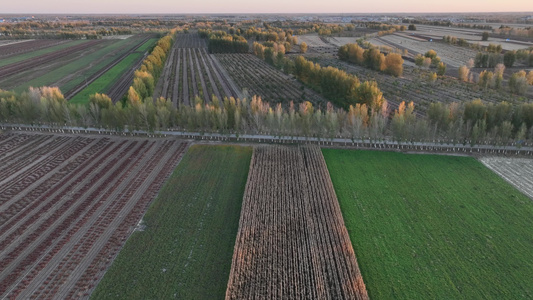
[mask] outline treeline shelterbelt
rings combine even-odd
[[[505,102],[497,104],[485,104],[479,99],[463,104],[453,103],[449,105],[435,103],[430,106],[427,118],[416,118],[414,103],[403,103],[395,111],[390,111],[385,100],[379,108],[370,108],[365,104],[350,105],[348,109],[336,108],[332,105],[328,105],[326,110],[317,109],[307,101],[297,105],[290,104],[285,109],[280,103],[274,107],[255,96],[250,99],[238,99],[228,98],[221,100],[215,97],[207,104],[197,97],[192,105],[181,105],[175,109],[171,101],[161,98],[154,102],[151,97],[139,102],[132,101],[112,103],[108,97],[91,96],[90,105],[77,105],[69,104],[57,88],[44,87],[42,88],[31,88],[26,92],[19,94],[12,92],[0,91],[0,122],[7,123],[40,125],[92,127],[105,128],[118,131],[142,129],[150,131],[155,131],[172,129],[193,132],[209,132],[247,134],[254,133],[281,136],[292,136],[315,137],[326,139],[341,137],[353,139],[379,139],[391,138],[399,142],[446,141],[456,143],[508,145],[512,142],[521,144],[527,141],[533,141],[533,104],[524,103],[515,107]]]
[[[200,37],[208,39],[208,51],[211,53],[248,53],[249,47],[247,40],[242,36],[234,34],[229,34],[224,31],[217,31],[205,30],[201,29],[199,32]]]

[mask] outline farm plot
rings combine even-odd
[[[493,157],[484,157],[479,159],[483,164],[521,191],[533,200],[533,159],[515,158]]]
[[[222,299],[226,289],[238,226],[242,200],[252,154],[251,147],[194,145],[190,148],[143,218],[144,231],[134,233],[128,241],[94,292],[92,298],[101,299]]]
[[[176,107],[181,103],[190,104],[196,96],[200,97],[203,101],[209,102],[214,95],[221,100],[227,97],[239,97],[240,93],[235,84],[225,73],[225,72],[214,55],[207,52],[207,48],[179,48],[183,45],[198,44],[189,40],[176,42],[168,58],[162,75],[156,87],[154,94],[154,98],[163,97],[171,100]]]
[[[302,35],[298,37],[299,43],[305,42],[308,46],[308,53],[328,54],[333,56],[337,55],[338,49],[339,47],[334,43],[330,43],[328,39],[319,37],[318,35]]]
[[[139,66],[146,54],[146,49],[153,45],[157,39],[151,39],[150,36],[146,36],[138,41],[129,49],[89,77],[86,82],[82,82],[65,94],[68,100],[70,97],[72,103],[87,103],[90,95],[96,93],[105,93],[109,95],[113,102],[118,102],[126,92],[133,80],[134,72]]]
[[[3,89],[12,89],[22,83],[44,75],[50,73],[50,71],[61,67],[75,61],[112,43],[114,41],[94,40],[92,41],[76,41],[74,45],[45,54],[34,57],[0,67],[0,87]],[[64,44],[58,46],[64,46]]]
[[[186,149],[188,143],[166,140],[131,139],[12,133],[0,135],[0,278],[0,298],[41,299],[70,299],[88,296],[141,218],[148,204],[152,201]]]
[[[11,64],[17,63],[47,54],[55,52],[64,49],[77,45],[87,42],[84,40],[75,40],[73,41],[65,41],[57,45],[24,53],[15,55],[12,55],[8,57],[2,58],[0,61],[0,68]]]
[[[323,66],[333,66],[355,75],[361,80],[375,80],[384,96],[395,110],[401,101],[414,102],[417,112],[424,115],[431,103],[442,102],[442,103],[463,102],[469,101],[479,98],[487,102],[498,103],[502,101],[506,101],[512,103],[519,103],[519,96],[511,95],[506,91],[502,90],[480,89],[476,84],[466,83],[452,77],[443,77],[438,79],[436,83],[431,83],[426,79],[428,71],[418,69],[418,67],[404,66],[403,76],[399,78],[382,73],[367,69],[363,67],[335,59],[321,58],[312,59]]]
[[[177,48],[207,48],[207,46],[206,39],[201,38],[197,33],[189,33],[185,34],[178,34],[176,37],[175,43]]]
[[[87,54],[65,65],[52,69],[47,73],[39,77],[21,82],[14,90],[20,92],[27,90],[31,86],[35,87],[46,86],[58,86],[63,92],[66,99],[70,99],[79,92],[111,68],[120,62],[130,54],[134,52],[136,48],[144,44],[150,38],[147,36],[138,36],[125,40],[114,40],[108,45],[93,52]]]
[[[281,72],[255,56],[251,54],[217,54],[216,56],[219,60],[221,64],[238,85],[241,90],[247,89],[249,96],[257,95],[262,97],[262,99],[273,103],[281,103],[288,106],[289,101],[294,101],[296,104],[307,100],[317,107],[325,108],[327,100],[315,92],[309,89],[292,77]]]
[[[226,299],[367,299],[368,297],[342,217],[324,160],[319,149],[314,147],[268,147],[257,147],[254,151],[243,201],[241,215]]]
[[[322,149],[338,197],[346,225],[357,256],[370,298],[387,299],[523,299],[533,298],[533,259],[530,254],[533,246],[531,220],[533,216],[533,202],[474,158],[367,151]]]
[[[437,42],[421,41],[410,38],[403,34],[394,34],[376,38],[374,38],[400,49],[407,49],[410,53],[419,54],[423,54],[432,49],[436,51],[438,55],[444,63],[452,67],[457,68],[467,63],[469,59],[474,59],[478,51],[469,48],[446,44],[446,43]],[[370,43],[373,43],[374,39],[370,39]]]
[[[518,50],[533,46],[533,43],[513,40],[512,38],[508,41],[504,38],[500,38],[496,36],[491,36],[488,41],[485,42],[481,41],[481,36],[484,30],[469,29],[461,28],[454,28],[433,26],[421,25],[416,25],[417,29],[416,33],[421,35],[440,40],[447,35],[454,36],[458,38],[462,38],[466,40],[470,43],[478,43],[486,46],[490,43],[495,44],[500,44],[504,50]],[[513,23],[512,27],[519,27],[521,26]]]
[[[67,40],[47,39],[41,39],[37,40],[16,41],[12,43],[4,45],[0,45],[0,57],[3,60],[9,57],[21,54],[35,51],[53,46],[67,42]]]

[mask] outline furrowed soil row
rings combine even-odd
[[[107,94],[112,100],[113,103],[120,101],[125,94],[126,94],[134,79],[134,75],[135,71],[141,67],[143,60],[146,58],[147,54],[146,52],[144,56],[140,56],[136,63],[128,70],[122,74],[122,75],[108,91]]]
[[[89,149],[80,154],[74,159],[69,160],[69,162],[56,172],[49,174],[45,180],[40,180],[35,183],[19,194],[13,197],[1,208],[0,219],[0,230],[5,236],[10,233],[9,227],[12,229],[17,228],[16,223],[22,220],[31,212],[37,210],[37,214],[46,212],[45,206],[48,196],[55,191],[68,186],[69,180],[62,180],[68,175],[71,179],[76,177],[78,172],[82,170],[85,165],[89,165],[98,160],[91,160],[92,157],[98,158],[101,153],[103,153],[112,146],[105,140],[100,140]],[[8,205],[11,205],[4,210],[3,208]]]
[[[252,298],[275,299],[281,298],[300,299],[368,299],[366,291],[336,197],[326,166],[319,148],[313,147],[267,147],[255,147],[246,187],[228,287],[226,293],[226,299],[248,299]]]
[[[197,33],[189,33],[187,34],[178,34],[176,38],[175,44],[176,44],[178,48],[207,48],[207,45],[205,40],[200,37]]]
[[[99,236],[116,220],[116,216],[122,212],[123,207],[127,204],[131,206],[134,202],[128,202],[129,199],[138,188],[143,188],[144,180],[147,176],[149,172],[140,172],[140,168],[147,166],[141,164],[142,159],[147,156],[151,157],[147,170],[151,171],[149,164],[160,154],[168,149],[161,147],[157,149],[152,143],[152,148],[142,153],[143,157],[137,159],[137,162],[125,175],[121,176],[124,180],[113,191],[109,190],[101,198],[111,198],[116,200],[108,202],[101,206],[94,206],[90,217],[74,238],[65,237],[65,245],[59,253],[50,261],[49,265],[58,265],[52,269],[47,267],[48,278],[44,275],[39,277],[44,278],[51,283],[46,286],[48,295],[56,295],[59,288],[69,276],[76,276],[70,272],[81,267],[82,258],[90,260],[89,250],[96,251],[90,246],[94,243],[99,244],[98,240]],[[27,291],[32,290],[39,291],[39,282],[34,280],[33,285],[28,286]],[[36,292],[31,296],[37,298],[44,298],[46,294]],[[28,296],[23,293],[18,296],[25,298]],[[68,252],[68,257],[61,260],[61,257],[65,257]]]
[[[121,247],[128,237],[148,206],[150,200],[155,198],[159,190],[167,177],[163,178],[156,176],[162,172],[170,174],[172,171],[172,166],[176,164],[184,153],[188,145],[184,143],[177,145],[174,142],[170,147],[176,150],[166,152],[166,154],[162,159],[158,159],[150,169],[151,173],[144,185],[149,184],[150,188],[147,188],[145,192],[137,191],[132,197],[139,200],[129,202],[136,205],[131,205],[129,212],[121,211],[120,215],[128,214],[119,225],[119,219],[115,219],[114,223],[110,227],[112,228],[117,227],[116,231],[110,231],[109,226],[106,233],[107,237],[104,248],[103,246],[99,253],[93,253],[93,259],[87,261],[83,272],[75,272],[76,276],[76,282],[67,295],[68,290],[64,289],[58,293],[68,298],[77,297],[90,294],[98,282],[103,277],[104,272],[118,253]],[[167,163],[172,161],[172,164]]]
[[[0,259],[0,297],[34,299],[77,298],[87,296],[114,258],[154,197],[185,151],[187,144],[176,141],[131,141],[119,138],[107,139],[88,139],[89,143],[79,149],[64,152],[69,161],[61,164],[29,186],[8,201],[13,205],[1,212]],[[80,142],[74,137],[70,137],[63,148],[74,148]],[[43,137],[36,134],[28,139]],[[70,151],[76,154],[69,156]]]
[[[42,55],[31,59],[8,65],[0,68],[0,80],[8,77],[31,69],[44,64],[54,61],[71,54],[82,51],[86,49],[94,46],[105,41],[101,40],[97,40],[93,41],[90,41],[74,46],[61,50],[51,53]]]
[[[32,232],[24,232],[23,236],[18,238],[21,242],[17,245],[10,244],[5,251],[7,259],[3,259],[0,263],[0,269],[3,269],[2,275],[11,273],[11,276],[4,278],[0,277],[4,283],[14,280],[14,276],[19,276],[40,257],[45,254],[48,248],[53,248],[57,252],[60,248],[57,244],[58,238],[65,234],[75,224],[76,220],[82,217],[86,214],[90,207],[92,200],[109,186],[111,180],[121,173],[128,162],[118,157],[114,160],[120,160],[120,164],[109,164],[105,173],[108,177],[101,177],[92,185],[83,185],[74,193],[68,196],[68,200],[58,209],[48,216],[45,221],[39,225],[39,229]],[[141,145],[130,145],[122,157],[134,157],[138,156],[140,149],[146,147],[146,142]],[[2,243],[2,250],[4,250],[6,239]],[[106,172],[110,169],[114,170],[111,172]]]
[[[83,82],[77,85],[77,86],[65,93],[65,99],[69,100],[73,97],[80,92],[90,84],[95,81],[104,74],[118,64],[124,59],[128,56],[136,51],[140,47],[149,40],[152,36],[148,35],[142,39],[140,39],[138,43],[135,44],[132,48],[121,55],[104,67],[89,77]]]
[[[187,62],[187,50],[183,48],[182,55],[183,60],[182,67],[183,72],[182,75],[183,89],[182,87],[183,95],[182,102],[186,105],[190,104],[189,88],[188,81],[188,76],[187,67],[188,69]]]
[[[199,50],[199,55],[200,59],[202,62],[203,70],[208,72],[207,73],[208,78],[211,88],[211,92],[219,99],[224,99],[219,91],[220,90],[224,90],[222,87],[221,83],[214,80],[213,75],[215,71],[208,67],[205,56],[208,55],[205,51],[205,49],[203,50]]]
[[[50,152],[41,154],[41,157],[32,162],[24,161],[12,167],[15,170],[19,169],[21,171],[13,173],[8,176],[0,176],[0,183],[2,186],[0,189],[0,194],[2,198],[0,205],[4,203],[3,198],[13,196],[58,166],[63,162],[82,149],[93,140],[82,138],[78,138],[74,140],[65,137],[56,140]],[[63,144],[67,142],[68,140],[71,144],[65,147]]]
[[[325,107],[327,100],[318,94],[302,85],[293,78],[279,71],[258,58],[250,54],[217,54],[216,56],[223,67],[227,70],[234,81],[238,83],[240,89],[247,89],[250,95],[256,95],[260,96],[267,101],[288,105],[289,101],[293,101],[297,103],[305,101],[310,101],[314,105],[320,107]]]
[[[0,170],[4,170],[2,169],[5,168],[5,163],[12,161],[9,156],[12,152],[15,148],[17,152],[21,151],[25,152],[26,151],[25,147],[38,143],[38,141],[29,138],[29,136],[25,136],[9,134],[5,134],[5,136],[0,142],[0,164],[1,166]],[[51,139],[42,138],[49,142]]]
[[[176,48],[180,43],[174,43],[174,49],[166,63],[164,70],[165,70],[156,87],[154,94],[154,99],[161,97],[171,100],[176,107],[181,103],[190,104],[193,97],[198,96],[206,102],[211,100],[211,96],[214,95],[221,100],[227,97],[238,97],[240,94],[236,86],[222,68],[214,56],[208,53],[205,48]]]
[[[46,40],[35,40],[12,44],[0,47],[0,58],[6,58],[17,55],[31,52],[61,44],[67,42],[67,40],[59,40],[50,39]]]
[[[208,103],[210,100],[209,93],[207,89],[207,86],[204,79],[204,73],[203,73],[196,53],[196,49],[192,50],[193,61],[194,59],[194,64],[196,67],[196,74],[200,81],[200,84],[202,91],[200,94],[203,96],[205,103]]]

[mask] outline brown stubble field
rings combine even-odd
[[[238,234],[235,246],[231,271],[225,299],[277,299],[281,298],[294,299],[368,299],[367,293],[338,203],[323,157],[318,147],[295,147],[261,146],[254,149],[242,207]]]

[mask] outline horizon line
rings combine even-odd
[[[328,14],[339,15],[357,15],[380,14],[452,14],[456,13],[467,14],[465,13],[474,14],[480,14],[493,13],[502,14],[504,13],[533,14],[533,11],[457,11],[435,12],[425,11],[427,12],[410,12],[404,11],[406,12],[175,12],[171,13],[167,12],[121,12],[61,12],[57,13],[51,12],[8,12],[0,13],[0,15],[19,15],[23,14],[40,15],[114,15],[118,14],[123,15],[218,15],[223,14],[246,15],[273,15],[277,14],[300,15],[314,14],[315,15],[324,15]]]

